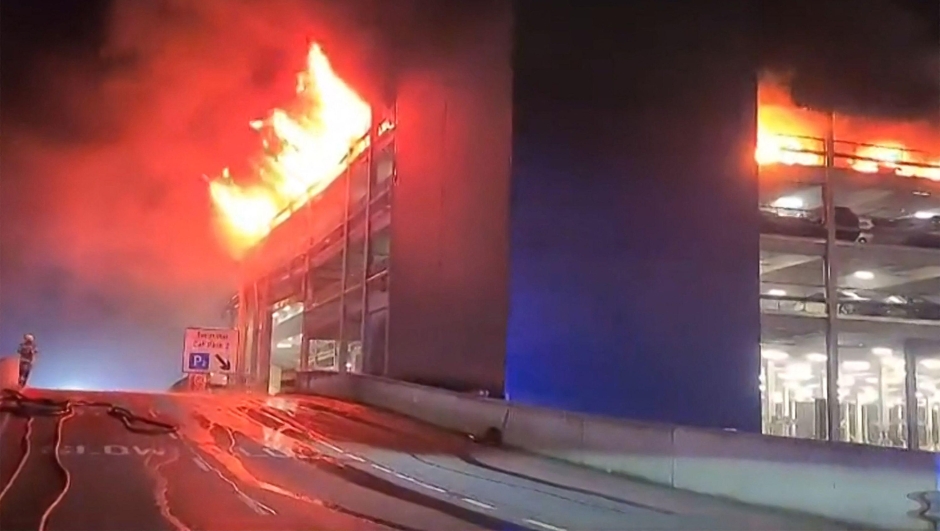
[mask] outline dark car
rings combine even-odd
[[[807,211],[766,207],[761,207],[761,225],[760,229],[762,233],[776,234],[790,236],[813,238],[820,237],[820,231],[825,238],[825,230],[818,222],[810,218]]]
[[[850,290],[840,290],[839,297],[838,311],[840,315],[852,315],[874,317],[891,317],[905,319],[940,320],[940,304],[921,297],[912,297],[871,292],[861,292]],[[805,300],[815,302],[825,302],[825,294],[817,293],[810,296]]]
[[[875,219],[872,231],[872,242],[877,243],[882,243],[925,248],[940,248],[940,215],[924,219],[913,217],[906,217],[894,219]]]
[[[769,207],[761,207],[761,232],[765,233],[799,237],[818,238],[826,238],[827,232],[824,222],[824,211],[820,208],[809,210],[800,210]],[[860,217],[849,208],[837,206],[835,210],[836,232],[836,240],[854,242],[859,241],[862,232]]]
[[[910,217],[892,220],[882,224],[879,230],[882,234],[890,231],[891,239],[896,240],[899,245],[909,245],[913,247],[924,247],[936,249],[940,249],[940,216],[935,216],[925,219]],[[874,241],[878,242],[878,233],[876,232]]]

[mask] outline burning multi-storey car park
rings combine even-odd
[[[509,167],[511,140],[511,83],[509,9],[497,2],[494,9],[476,9],[473,23],[463,19],[446,46],[397,54],[395,64],[372,76],[384,90],[372,90],[370,102],[331,64],[329,47],[311,44],[306,67],[297,75],[297,100],[248,125],[257,131],[262,148],[247,186],[227,169],[208,181],[223,236],[240,260],[240,287],[228,310],[243,339],[237,365],[238,379],[274,393],[320,371],[355,371],[501,392],[507,294]],[[452,305],[443,296],[458,291],[462,304]],[[449,331],[459,344],[439,341],[442,332]],[[473,352],[471,369],[461,366]],[[479,299],[471,304],[468,289]],[[477,272],[466,271],[472,262]],[[459,350],[468,357],[453,356]]]
[[[329,47],[311,46],[307,66],[298,77],[298,104],[252,123],[265,147],[258,171],[263,186],[239,187],[226,171],[210,183],[227,238],[242,257],[241,288],[228,309],[243,338],[236,377],[271,392],[299,387],[320,372],[361,372],[468,390],[502,391],[506,345],[509,154],[511,142],[511,77],[508,62],[468,43],[449,66],[429,75],[471,77],[478,70],[486,75],[456,91],[427,78],[429,69],[396,78],[386,101],[368,101],[329,64]],[[759,84],[755,159],[759,168],[760,280],[762,425],[766,433],[897,446],[917,444],[931,449],[940,445],[940,397],[933,392],[940,379],[940,251],[940,132],[928,116],[922,121],[897,121],[805,109],[792,102],[786,76],[764,75]],[[830,428],[827,418],[842,419]]]
[[[227,392],[154,394],[5,391],[3,463],[0,526],[14,529],[132,527],[160,529],[519,529],[716,528],[925,528],[936,496],[936,462],[929,452],[898,452],[896,447],[938,449],[940,414],[940,253],[935,240],[940,152],[934,115],[890,121],[870,91],[849,87],[844,99],[806,94],[811,69],[801,60],[789,70],[766,58],[754,32],[773,33],[772,17],[756,20],[754,3],[570,2],[330,0],[323,18],[285,32],[293,16],[279,17],[262,42],[219,62],[233,40],[216,38],[201,67],[219,66],[197,92],[225,81],[258,97],[224,100],[210,144],[179,153],[205,154],[178,177],[194,189],[187,197],[207,211],[238,264],[205,268],[228,286],[230,327],[194,318],[184,325],[181,371],[189,373],[172,391],[199,391],[212,376]],[[248,19],[247,32],[269,2],[213,2],[209,19]],[[794,31],[776,45],[803,41],[815,12],[790,1],[760,3],[788,10]],[[849,30],[835,7],[838,16],[818,25],[827,45]],[[821,517],[824,521],[722,502],[707,495]],[[324,21],[340,12],[354,20],[334,27]],[[761,68],[793,75],[757,79]],[[189,252],[182,264],[206,265]],[[202,297],[217,312],[224,303]],[[252,64],[231,77],[232,65]]]
[[[940,445],[940,372],[940,198],[940,128],[932,115],[921,121],[895,121],[806,110],[793,104],[781,79],[767,76],[761,86],[757,158],[760,168],[762,357],[761,382],[764,432],[773,434],[824,439],[831,436],[858,443],[937,449]],[[827,426],[827,418],[841,418],[839,426]]]

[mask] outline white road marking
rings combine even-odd
[[[250,508],[257,514],[262,515],[272,515],[276,514],[274,510],[268,507],[257,502],[243,493],[239,492],[237,494],[239,499]]]
[[[318,441],[320,444],[332,450],[341,454],[345,454],[346,452],[342,449],[325,441]]]
[[[567,531],[566,529],[552,525],[547,523],[532,519],[525,519],[524,522],[547,530],[552,531]]]
[[[384,466],[373,463],[371,466],[376,469],[383,472],[388,473],[392,473],[394,472],[390,469],[385,467]]]
[[[491,510],[495,508],[494,506],[486,503],[482,502],[469,498],[462,498],[463,501],[469,504],[485,509]]]
[[[441,493],[445,493],[448,492],[444,489],[430,484],[415,480],[414,482],[418,485],[429,490]]]
[[[425,488],[431,490],[441,493],[446,493],[446,490],[441,488],[421,481],[415,478],[396,472],[394,472],[394,475],[399,478]]]
[[[207,463],[206,463],[201,459],[197,457],[193,457],[192,459],[197,466],[201,469],[206,472],[210,472],[210,468]]]
[[[347,457],[352,460],[359,462],[366,462],[366,460],[354,454],[352,454],[346,453]]]
[[[213,472],[223,481],[229,485],[240,499],[258,514],[276,515],[277,513],[271,508],[253,499],[248,495],[242,491],[236,483],[225,476],[222,472],[211,465],[197,455],[194,457],[199,459]]]

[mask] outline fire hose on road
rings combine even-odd
[[[61,461],[61,443],[66,420],[75,414],[77,408],[103,408],[108,415],[119,420],[127,430],[138,434],[159,435],[175,433],[178,428],[172,424],[137,415],[128,409],[108,402],[61,400],[46,397],[28,396],[14,389],[4,388],[0,394],[0,411],[19,418],[27,418],[26,427],[21,440],[21,455],[19,461],[10,478],[0,491],[0,503],[16,482],[30,456],[32,444],[30,440],[34,419],[45,417],[57,418],[52,444],[54,460],[64,485],[54,500],[43,512],[38,528],[40,531],[45,529],[48,519],[71,487],[71,474]]]

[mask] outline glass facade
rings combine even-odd
[[[761,367],[762,425],[766,434],[908,448],[940,449],[940,251],[940,161],[936,153],[918,156],[895,146],[875,146],[841,140],[853,136],[851,124],[832,118],[820,138],[775,137],[784,154],[760,165],[761,254]]]
[[[386,352],[392,185],[395,173],[394,121],[386,118],[358,145],[351,150],[351,161],[343,172],[321,193],[288,215],[245,262],[272,263],[276,267],[262,267],[262,274],[253,274],[244,282],[237,303],[237,326],[247,334],[239,357],[248,383],[267,384],[268,392],[277,392],[297,385],[297,379],[318,371],[346,371],[382,374]]]

